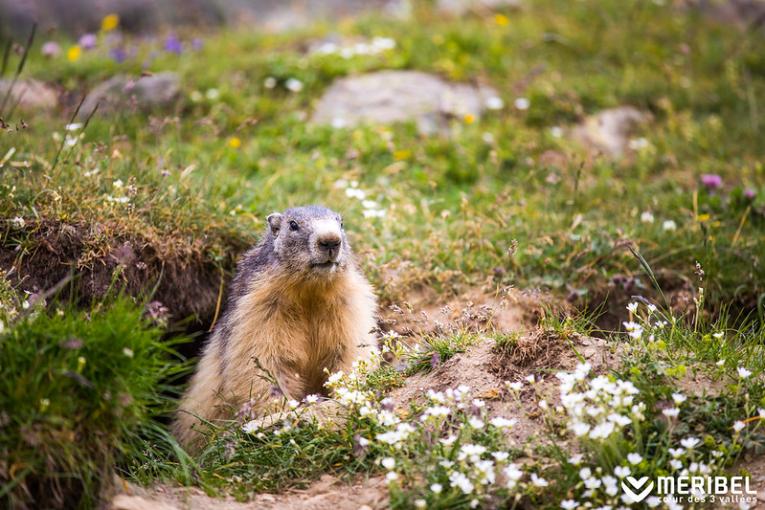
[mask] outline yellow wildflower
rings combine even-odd
[[[78,60],[82,54],[82,50],[80,46],[76,45],[71,47],[67,50],[67,58],[70,62],[74,62]]]
[[[495,21],[497,25],[502,26],[507,26],[509,23],[509,18],[506,16],[502,14],[496,14],[495,17]]]
[[[117,28],[119,24],[119,16],[114,13],[110,13],[103,18],[101,25],[101,30],[104,32],[109,32]]]
[[[237,149],[242,146],[240,145],[242,144],[241,139],[235,136],[230,138],[229,139],[227,143],[228,147],[235,149]]]
[[[463,118],[465,123],[468,124],[473,124],[475,121],[476,120],[474,115],[470,114],[466,114]]]
[[[411,156],[411,150],[407,150],[403,149],[405,150],[398,150],[394,151],[394,158],[396,161],[400,161],[409,159]]]

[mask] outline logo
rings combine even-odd
[[[654,487],[654,482],[649,480],[647,476],[637,479],[631,476],[627,476],[622,482],[621,485],[624,492],[629,497],[635,502],[641,502],[650,494]]]
[[[637,479],[632,476],[625,477],[621,483],[625,503],[639,503],[643,501],[656,489],[656,496],[665,503],[717,503],[727,505],[739,504],[743,503],[752,504],[756,503],[757,492],[750,489],[750,477],[738,476],[729,477],[723,476],[696,476],[682,475],[677,477],[667,476],[660,476],[654,481],[647,476]]]

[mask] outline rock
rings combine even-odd
[[[651,118],[650,114],[644,113],[631,106],[623,106],[602,111],[585,119],[582,123],[574,127],[571,132],[572,138],[613,158],[619,158],[624,155],[628,147],[630,136],[640,127],[646,124]]]
[[[16,105],[17,111],[49,111],[55,109],[58,104],[58,93],[55,89],[48,85],[39,81],[31,79],[24,79],[16,82],[12,89],[7,103],[4,109],[6,113]],[[12,83],[11,79],[0,80],[0,104],[3,101]]]
[[[89,116],[98,103],[98,113],[104,115],[127,109],[147,112],[166,108],[174,104],[180,94],[180,78],[173,72],[164,72],[153,75],[136,78],[132,78],[122,75],[117,75],[95,87],[88,95],[81,108],[79,114],[82,119]]]
[[[352,126],[364,123],[383,124],[415,120],[421,133],[430,134],[444,128],[448,119],[454,117],[461,118],[467,115],[480,116],[488,99],[497,95],[492,88],[450,83],[436,76],[416,71],[382,71],[374,73],[340,79],[333,83],[318,102],[312,119],[314,123],[332,125],[336,127]]]
[[[396,16],[406,16],[408,2],[404,0],[287,0],[283,1],[265,0],[260,0],[251,3],[239,2],[237,8],[228,7],[228,19],[251,24],[256,24],[267,29],[277,31],[283,31],[305,27],[317,21],[328,21],[336,23],[341,19],[371,13]]]
[[[521,0],[437,0],[436,9],[441,12],[453,15],[461,15],[471,11],[480,12],[491,11],[502,8],[517,8],[521,7]]]
[[[685,0],[686,7],[694,8],[710,19],[726,24],[733,25],[743,29],[765,29],[765,0]]]
[[[27,35],[33,22],[39,22],[40,34],[52,29],[67,33],[76,38],[84,33],[97,31],[104,16],[113,12],[120,17],[120,29],[134,33],[153,33],[164,27],[195,26],[244,25],[270,28],[278,30],[302,27],[318,20],[334,21],[344,17],[373,12],[384,14],[401,14],[409,3],[405,0],[167,0],[159,1],[145,0],[0,0],[0,30],[23,38]]]

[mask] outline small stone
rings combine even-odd
[[[415,121],[421,134],[431,134],[446,129],[449,118],[461,121],[478,118],[485,109],[487,98],[497,97],[497,92],[490,88],[458,83],[450,83],[436,76],[416,71],[383,71],[340,79],[330,86],[318,103],[311,121],[318,124],[337,125],[336,119],[342,119],[342,127],[366,123],[380,124]]]
[[[441,12],[453,15],[462,15],[469,12],[474,11],[479,13],[498,9],[513,8],[521,8],[521,0],[438,0],[436,4],[436,9]]]
[[[98,104],[98,115],[107,115],[126,109],[134,109],[138,111],[147,112],[170,107],[178,98],[180,94],[180,79],[177,74],[170,72],[163,72],[153,75],[133,78],[123,75],[117,75],[95,87],[88,95],[81,108],[79,114],[80,118],[87,118]]]
[[[17,110],[26,112],[35,111],[50,111],[56,108],[58,104],[58,93],[54,88],[40,81],[31,79],[18,80],[13,86],[5,108],[6,112],[16,105]],[[10,79],[0,80],[0,102],[4,99],[12,83]]]
[[[627,150],[631,135],[640,127],[646,125],[651,118],[649,114],[642,112],[631,106],[623,106],[602,111],[585,119],[582,123],[573,128],[571,134],[572,138],[613,158],[621,158]]]

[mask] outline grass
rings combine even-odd
[[[430,508],[467,508],[473,500],[453,490],[435,495],[429,485],[446,482],[447,471],[436,467],[447,449],[360,450],[357,436],[364,431],[371,440],[379,425],[356,415],[341,431],[304,424],[278,435],[250,436],[236,428],[219,434],[201,457],[193,460],[177,448],[157,420],[171,405],[168,383],[184,367],[135,305],[103,292],[118,285],[138,297],[152,294],[170,307],[175,323],[194,313],[208,323],[237,256],[258,238],[268,212],[317,201],[342,211],[354,250],[385,305],[403,301],[426,286],[444,298],[484,284],[542,289],[574,302],[577,312],[544,315],[546,334],[566,339],[597,332],[593,316],[637,294],[656,300],[671,325],[650,340],[630,341],[622,366],[610,376],[635,384],[650,411],[639,438],[631,427],[610,446],[582,444],[592,469],[609,469],[631,450],[662,459],[682,433],[711,437],[704,462],[714,449],[727,452],[719,470],[735,467],[740,450],[763,444],[757,420],[738,437],[730,432],[734,421],[753,418],[762,401],[764,271],[762,261],[765,202],[762,98],[765,94],[763,33],[737,30],[659,2],[539,0],[518,9],[453,18],[438,14],[428,2],[416,3],[411,20],[371,18],[277,34],[232,29],[205,35],[203,49],[176,55],[158,51],[156,40],[126,38],[136,55],[121,63],[111,60],[104,45],[74,61],[40,58],[41,35],[28,52],[12,56],[5,72],[54,83],[72,94],[60,111],[6,114],[0,153],[0,265],[22,268],[3,276],[0,355],[15,377],[6,379],[0,440],[11,467],[0,464],[1,496],[14,505],[30,500],[25,487],[53,506],[72,493],[83,507],[96,501],[101,475],[113,467],[137,481],[173,480],[239,496],[304,484],[322,473],[381,473],[380,458],[394,456],[402,478],[390,487],[393,505],[406,509],[422,498]],[[452,119],[445,134],[421,137],[412,123],[335,129],[306,122],[321,93],[337,78],[384,69],[411,69],[434,73],[446,79],[492,85],[507,106],[476,119]],[[167,110],[144,114],[127,108],[109,117],[97,113],[83,129],[65,130],[82,93],[115,74],[145,72],[178,72],[182,86],[181,100]],[[602,109],[629,104],[651,114],[651,123],[632,135],[642,147],[620,161],[597,156],[559,132]],[[484,501],[550,506],[581,493],[583,483],[566,450],[537,446],[542,459],[531,469],[556,483],[547,491],[527,483],[517,491],[486,492]],[[376,403],[413,373],[428,371],[469,347],[477,335],[459,333],[422,339],[426,349],[411,353],[403,369],[387,365],[369,374],[365,389]],[[309,43],[332,34],[350,38],[391,37],[397,47],[374,56],[309,55],[303,50]],[[660,409],[692,374],[725,390],[709,399],[688,394],[677,429],[667,430]],[[52,300],[47,308],[22,306],[73,269],[77,273],[68,302]],[[364,218],[364,203],[345,192],[352,180],[386,211],[383,218]],[[687,291],[692,298],[685,309],[664,310],[658,286],[671,304]],[[487,447],[511,449],[500,436],[475,434],[474,440]],[[497,336],[498,350],[515,352],[518,337]],[[669,468],[659,460],[638,467],[647,476]],[[561,439],[564,417],[551,417],[553,437]],[[701,174],[719,174],[722,186],[704,186]],[[59,345],[70,336],[85,342],[75,350]],[[131,394],[129,405],[101,396]],[[755,373],[745,381],[735,376],[740,366]],[[288,91],[289,79],[300,79],[302,90]],[[521,96],[530,102],[526,111],[513,105]],[[561,469],[545,471],[554,457]],[[14,385],[27,381],[23,395]],[[441,430],[456,431],[456,420]],[[621,334],[612,343],[627,344]]]
[[[228,32],[209,37],[201,51],[159,56],[147,67],[151,71],[174,70],[181,75],[184,97],[171,116],[152,119],[126,111],[112,119],[94,118],[82,142],[67,152],[56,172],[49,169],[55,145],[48,142],[64,123],[27,118],[30,128],[8,136],[17,161],[29,161],[29,167],[5,167],[0,208],[6,217],[58,218],[66,222],[110,222],[116,235],[143,234],[162,254],[180,251],[178,239],[198,239],[203,255],[231,269],[235,253],[254,240],[267,213],[301,202],[334,203],[343,211],[365,266],[386,300],[399,298],[415,285],[426,284],[443,292],[456,292],[501,267],[503,284],[598,293],[615,274],[637,274],[640,268],[623,247],[635,243],[652,266],[688,278],[698,260],[711,276],[706,286],[710,302],[754,310],[764,290],[757,255],[761,250],[761,128],[755,98],[765,90],[757,34],[730,31],[694,16],[669,15],[664,7],[639,2],[560,4],[548,0],[512,13],[510,25],[498,24],[492,16],[447,21],[422,8],[411,23],[366,19],[338,29],[346,36],[393,36],[398,48],[377,56],[343,59],[330,55],[307,56],[296,49],[330,30],[322,25],[296,34],[262,35]],[[495,85],[508,106],[517,95],[530,98],[527,112],[508,107],[471,124],[455,121],[448,137],[420,138],[410,125],[335,130],[308,124],[303,120],[321,91],[336,77],[383,68],[421,69],[457,80],[481,80]],[[629,103],[652,113],[656,120],[644,134],[649,146],[627,161],[592,160],[574,143],[550,135],[551,127],[567,125],[598,109]],[[138,57],[118,65],[101,52],[88,53],[76,62],[30,60],[27,73],[80,90],[115,72],[138,72],[151,43],[137,41]],[[333,185],[339,178],[354,179],[389,211],[385,219],[362,220],[362,205]],[[721,174],[724,187],[710,194],[698,182],[701,173]],[[108,202],[118,179],[131,188],[129,205]],[[287,78],[299,78],[306,86],[297,94],[283,88]],[[19,232],[5,245],[24,245],[30,234]],[[85,259],[99,253],[99,245],[87,243]],[[552,151],[562,156],[554,165],[541,156]],[[642,211],[652,211],[655,223],[640,222]],[[276,77],[278,85],[270,90],[262,84],[267,77]],[[663,230],[664,219],[676,222],[677,231]],[[591,28],[591,12],[596,11],[598,31]],[[744,199],[743,189],[753,188],[754,199]],[[238,149],[228,146],[232,136],[241,140]]]
[[[88,508],[97,504],[101,489],[109,481],[111,471],[144,450],[147,438],[172,442],[158,420],[172,410],[176,388],[171,382],[187,368],[172,351],[172,344],[161,340],[161,330],[146,323],[139,307],[126,298],[119,298],[105,307],[97,306],[90,312],[62,309],[51,313],[34,307],[20,310],[0,335],[0,363],[4,368],[0,401],[3,424],[0,434],[0,449],[3,459],[0,481],[2,500],[11,508],[30,504],[53,508]],[[3,312],[9,310],[13,303],[3,300]],[[3,319],[9,321],[8,314],[3,313]]]

